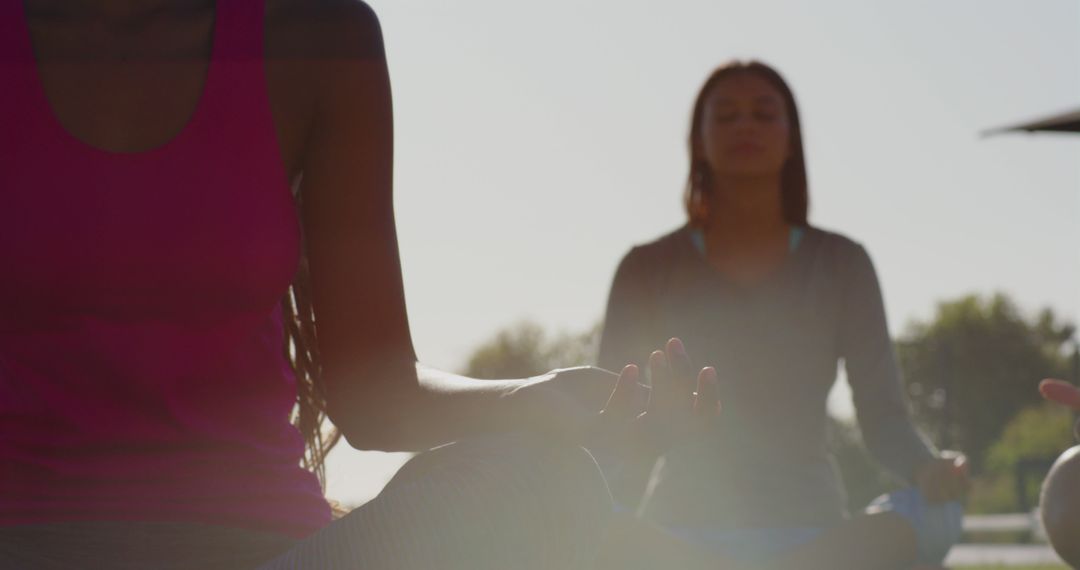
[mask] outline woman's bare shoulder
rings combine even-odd
[[[383,37],[378,17],[370,6],[361,0],[267,0],[267,25],[270,38],[267,46],[270,57],[297,58],[311,60],[370,59],[374,58],[380,60],[384,57]]]

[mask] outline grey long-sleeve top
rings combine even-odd
[[[899,478],[910,481],[916,467],[933,456],[933,451],[912,425],[889,335],[878,281],[870,258],[860,245],[840,235],[810,227],[779,270],[762,283],[746,289],[730,282],[713,269],[693,245],[691,229],[684,227],[651,243],[633,248],[621,262],[612,287],[600,347],[599,366],[615,370],[630,362],[645,366],[649,354],[671,337],[681,337],[695,365],[717,367],[723,410],[714,434],[700,440],[680,443],[666,453],[644,507],[646,515],[662,524],[742,528],[828,526],[843,518],[847,507],[842,485],[826,449],[826,398],[837,376],[838,362],[844,361],[863,438],[873,456]]]

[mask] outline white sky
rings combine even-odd
[[[499,329],[527,317],[555,330],[581,331],[601,319],[615,265],[631,245],[651,240],[684,222],[679,200],[686,171],[685,140],[693,97],[712,68],[733,57],[762,59],[780,69],[792,86],[800,103],[810,180],[812,223],[850,236],[867,246],[880,272],[892,331],[898,335],[911,320],[931,316],[936,302],[972,292],[1006,291],[1030,312],[1047,305],[1075,321],[1080,312],[1080,136],[1015,134],[980,139],[981,130],[1080,107],[1080,4],[1072,0],[743,0],[550,0],[542,3],[505,0],[368,0],[382,19],[394,89],[396,132],[396,208],[410,321],[420,359],[437,367],[460,370],[471,350]],[[330,496],[354,503],[370,497],[401,458],[339,450],[330,463]],[[838,391],[831,405],[840,414],[850,413],[846,392]]]

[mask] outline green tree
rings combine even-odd
[[[1024,508],[1030,508],[1037,503],[1040,486],[1052,462],[1061,452],[1075,444],[1072,435],[1073,413],[1059,406],[1046,404],[1037,404],[1021,410],[1005,427],[1000,438],[988,448],[982,476],[975,481],[968,503],[969,511],[977,513],[1000,512],[1015,512]],[[1025,477],[1020,480],[1018,468],[1025,463]]]
[[[1004,428],[1019,411],[1040,401],[1036,388],[1040,378],[1065,375],[1070,371],[1064,346],[1073,334],[1073,327],[1060,322],[1048,308],[1029,321],[1007,296],[998,294],[988,298],[969,296],[939,304],[933,320],[915,324],[895,343],[916,419],[940,446],[960,449],[967,453],[976,471],[982,467],[990,446],[1001,436]]]
[[[464,374],[473,378],[492,379],[517,378],[539,375],[552,369],[594,364],[600,335],[600,324],[582,333],[562,333],[550,338],[539,324],[524,320],[496,333],[493,338],[476,349],[469,359]]]
[[[1011,471],[1020,460],[1043,460],[1052,461],[1065,450],[1075,444],[1073,437],[1073,415],[1071,411],[1055,404],[1043,403],[1026,408],[1016,415],[1003,430],[1001,438],[989,448],[986,459],[986,471],[992,473],[1005,473]]]

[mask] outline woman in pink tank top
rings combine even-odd
[[[0,0],[0,267],[0,297],[10,301],[0,316],[0,568],[23,568],[561,568],[588,567],[595,555],[611,511],[606,486],[591,457],[574,444],[586,437],[618,437],[627,429],[686,420],[693,379],[677,341],[657,358],[652,371],[659,395],[641,417],[635,368],[618,375],[597,369],[562,371],[527,380],[474,381],[418,366],[408,330],[392,208],[390,88],[378,23],[370,9],[355,0]],[[427,450],[408,464],[378,498],[333,523],[317,474],[333,439],[319,437],[326,417],[354,448],[382,450]]]

